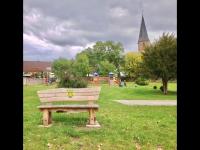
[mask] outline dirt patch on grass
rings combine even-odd
[[[95,128],[81,127],[76,127],[75,129],[78,131],[89,131],[87,132],[92,131],[99,130],[101,128]]]
[[[162,146],[160,145],[158,145],[157,148],[157,150],[163,150]]]
[[[139,143],[135,143],[136,150],[141,150],[141,145]]]
[[[81,139],[78,137],[72,137],[71,140],[75,141],[79,141]]]
[[[125,105],[131,105],[129,106],[133,105],[137,105],[140,106],[138,105],[146,106],[144,105],[151,106],[176,106],[177,101],[175,100],[115,100],[115,101]]]

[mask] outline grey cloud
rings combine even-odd
[[[33,45],[26,48],[26,51],[34,51],[31,53],[25,52],[26,57],[31,58],[31,54],[34,58],[38,54],[47,59],[60,57],[60,55],[69,58],[74,56],[73,49],[69,50],[72,52],[67,51],[70,47],[77,46],[84,47],[89,43],[108,40],[119,41],[123,44],[126,50],[137,50],[137,40],[139,35],[139,31],[141,19],[141,0],[75,0],[37,0],[24,0],[24,33],[27,35],[33,35],[39,39],[52,45],[57,46],[64,51],[59,52],[52,49],[50,53],[48,49],[42,49],[40,53],[40,48],[34,48],[37,47]],[[176,32],[176,0],[143,0],[144,16],[148,33],[152,38],[156,38],[157,34],[163,31]],[[48,52],[50,56],[42,55],[41,52]]]
[[[75,37],[71,38],[73,37],[68,37],[68,35],[65,36],[67,37],[54,37],[52,36],[45,39],[48,39],[49,42],[51,42],[56,45],[63,46],[72,46],[74,45],[83,46],[88,43],[87,42],[86,40],[82,38],[82,39]]]

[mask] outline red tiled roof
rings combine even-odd
[[[23,61],[23,72],[42,72],[49,71],[47,68],[51,67],[52,62],[48,62],[36,61]]]

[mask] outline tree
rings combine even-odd
[[[75,88],[80,88],[87,87],[88,82],[80,77],[84,74],[85,76],[85,72],[84,72],[86,69],[84,65],[85,65],[85,61],[87,61],[85,56],[83,55],[77,57],[77,60],[69,60],[62,58],[60,58],[54,61],[52,65],[52,69],[55,74],[59,79],[58,87],[65,87],[70,88],[68,87]],[[81,73],[80,69],[84,69],[81,71],[83,71],[81,75],[80,73]],[[82,67],[81,62],[84,62]]]
[[[124,70],[128,75],[128,77],[135,79],[139,76],[139,74],[140,64],[142,60],[141,59],[141,54],[136,52],[129,52],[125,55],[125,59]]]
[[[71,68],[72,66],[72,61],[68,60],[64,58],[60,58],[56,60],[55,60],[52,65],[52,70],[59,79],[61,79],[65,76],[69,76],[68,77],[73,75],[73,72]]]
[[[106,59],[105,61],[101,61],[100,64],[100,69],[99,74],[104,76],[108,76],[109,72],[114,72],[115,68],[116,69],[114,65],[108,61]]]
[[[124,62],[124,58],[123,54],[124,50],[123,45],[119,42],[115,43],[112,41],[106,41],[105,43],[106,47],[106,51],[107,55],[106,54],[107,59],[110,63],[114,63],[112,64],[116,67],[117,71],[118,77],[120,77],[120,68],[121,66]]]
[[[160,78],[162,79],[163,89],[164,94],[167,94],[168,81],[172,79],[176,79],[177,71],[177,45],[175,36],[172,34],[166,33],[168,34],[163,33],[162,37],[161,37],[151,45],[145,48],[143,53],[142,54],[143,64],[145,72],[149,74],[148,75]]]
[[[118,77],[120,74],[120,67],[124,61],[124,59],[123,55],[124,49],[122,44],[118,42],[116,43],[112,41],[107,41],[103,42],[99,41],[92,47],[94,48],[88,48],[83,51],[80,53],[78,54],[86,54],[89,60],[89,65],[92,70],[95,71],[99,72],[100,70],[100,62],[105,61],[109,61],[109,63],[111,63],[116,67],[118,72]]]
[[[89,68],[90,70],[89,65],[89,60],[86,54],[79,54],[78,56],[77,54],[75,61],[73,65],[73,70],[75,75],[81,77],[85,77],[88,73],[89,75]]]
[[[106,60],[106,46],[105,42],[98,41],[98,43],[97,41],[93,47],[92,55],[93,57],[92,58],[93,60],[92,61],[97,63],[94,64],[98,64],[102,61]]]

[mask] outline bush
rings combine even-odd
[[[153,89],[157,89],[157,86],[153,86]]]
[[[149,81],[144,78],[137,78],[135,81],[136,84],[141,85],[148,85],[149,83]]]
[[[65,79],[67,78],[60,80],[60,83],[59,81],[58,87],[73,88],[83,88],[87,87],[88,83],[87,81],[79,78]]]
[[[162,87],[161,85],[160,89],[163,93],[164,90],[163,85]]]

